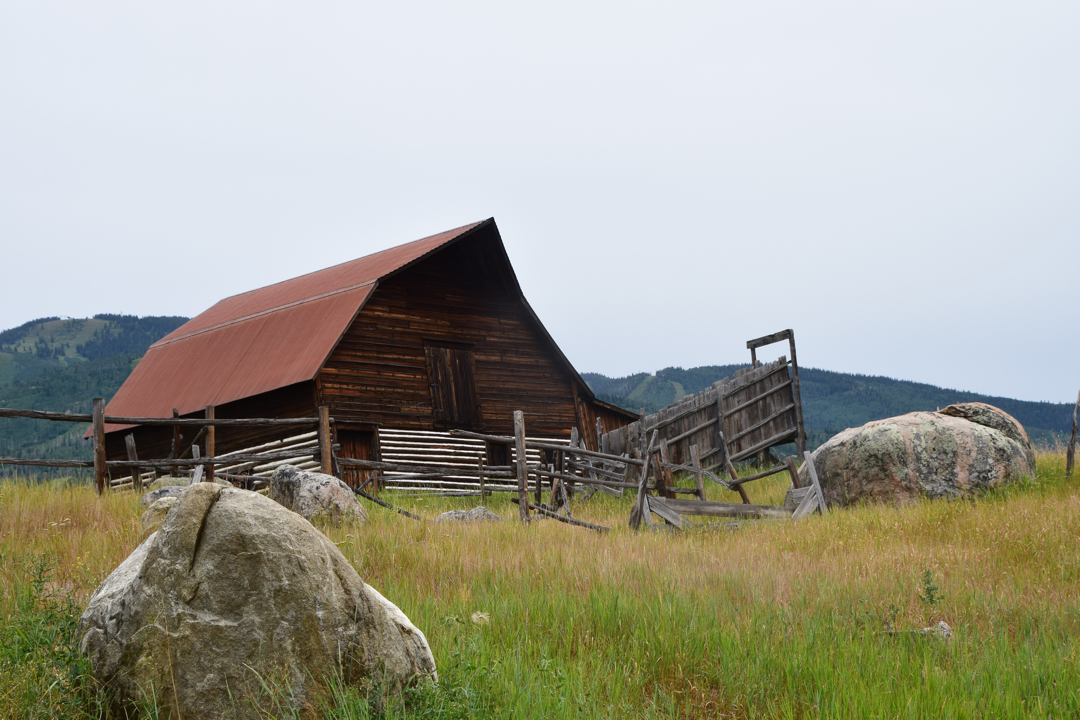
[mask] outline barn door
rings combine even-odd
[[[337,430],[337,440],[340,445],[339,455],[344,458],[364,460],[379,460],[378,434],[376,430],[362,430],[341,428]],[[340,467],[341,479],[352,487],[361,487],[376,471],[347,466]]]
[[[475,427],[479,425],[480,413],[476,390],[474,357],[471,347],[454,343],[425,343],[425,350],[434,420],[437,427]]]

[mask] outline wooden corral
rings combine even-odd
[[[506,446],[464,440],[449,433],[456,429],[507,437],[513,433],[513,410],[523,410],[534,436],[567,442],[575,428],[588,446],[595,449],[597,421],[612,430],[636,419],[636,415],[598,400],[556,345],[523,296],[495,223],[491,219],[224,300],[153,345],[104,411],[109,416],[198,418],[212,411],[216,418],[314,418],[320,406],[328,409],[338,454],[341,458],[377,461],[389,455],[474,467],[481,453],[488,465],[509,466],[511,454]],[[189,456],[195,440],[204,456],[290,440],[297,430],[280,427],[220,427],[198,438],[166,427],[107,425],[104,445],[109,460],[126,458],[128,435],[146,457]],[[370,473],[355,468],[345,474],[351,483],[363,483]],[[447,486],[432,478],[409,486],[436,488]]]

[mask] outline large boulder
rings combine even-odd
[[[397,608],[364,582],[334,544],[301,516],[256,493],[207,483],[192,486],[175,500],[160,529],[145,540],[96,590],[79,622],[82,652],[89,658],[95,678],[108,689],[117,717],[136,704],[153,703],[174,717],[207,719],[261,717],[257,710],[275,702],[306,716],[334,681],[390,692],[419,677],[435,677],[434,661],[423,633]]]
[[[312,522],[321,521],[336,523],[343,521],[364,522],[368,517],[349,486],[339,479],[327,474],[300,470],[288,464],[277,467],[272,475],[269,495],[271,499],[301,515]]]
[[[1001,410],[982,403],[966,403],[949,406],[939,412],[918,412],[869,423],[859,428],[844,430],[813,452],[813,462],[828,505],[846,506],[862,501],[900,503],[913,501],[918,498],[961,498],[1034,474],[1035,458],[1028,436],[1019,422]]]

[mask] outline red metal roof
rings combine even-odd
[[[375,287],[377,280],[405,267],[489,220],[452,230],[345,263],[222,300],[153,345],[106,407],[106,415],[134,417],[170,417],[174,407],[185,414],[312,379]],[[119,430],[129,426],[108,425],[106,431]]]

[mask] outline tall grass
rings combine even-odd
[[[739,718],[1080,717],[1080,495],[1077,480],[1066,482],[1061,455],[1043,454],[1036,478],[969,502],[924,502],[901,508],[859,507],[801,521],[702,525],[674,535],[662,529],[636,534],[625,528],[631,500],[596,496],[574,514],[614,529],[603,535],[548,520],[471,525],[420,523],[373,507],[367,525],[324,529],[366,580],[394,602],[428,635],[440,673],[440,686],[417,689],[405,705],[386,712],[427,717],[734,717]],[[138,543],[138,505],[131,496],[96,497],[86,488],[0,486],[0,614],[13,624],[24,611],[18,599],[32,580],[15,560],[29,553],[55,561],[53,586],[81,601]],[[362,693],[340,688],[325,718],[370,717],[371,709]],[[476,500],[407,498],[388,494],[391,501],[427,516]],[[751,485],[753,501],[779,503],[786,485],[786,475]],[[912,633],[942,620],[955,630],[951,640]],[[502,516],[516,518],[516,507],[499,495],[487,505]],[[0,695],[12,692],[4,678]]]

